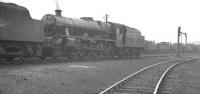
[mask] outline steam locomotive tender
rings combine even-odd
[[[12,60],[16,57],[24,58],[25,57],[41,57],[42,55],[43,33],[43,29],[42,22],[39,20],[32,19],[29,12],[25,7],[19,6],[15,4],[11,3],[6,3],[0,2],[0,59],[4,58],[4,59],[8,60]]]

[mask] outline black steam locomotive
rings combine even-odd
[[[1,58],[8,60],[12,60],[16,57],[22,57],[20,58],[29,57],[39,57],[44,60],[47,57],[59,58],[63,57],[67,57],[71,59],[99,58],[124,57],[131,57],[134,55],[137,57],[139,57],[142,50],[143,50],[145,42],[144,40],[144,36],[142,36],[140,31],[134,28],[131,28],[125,25],[111,22],[104,22],[92,20],[94,19],[90,17],[83,17],[79,19],[62,17],[61,10],[56,10],[56,15],[48,14],[44,16],[41,20],[36,20],[31,18],[29,12],[26,8],[14,4],[8,3],[0,3],[0,54]]]

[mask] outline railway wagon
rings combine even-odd
[[[42,24],[40,20],[36,20],[31,18],[29,11],[25,7],[19,6],[15,4],[11,3],[6,3],[0,2],[0,56],[1,58],[5,58],[7,60],[11,60],[17,57],[38,56],[36,57],[41,56],[41,47],[43,40]]]
[[[106,58],[115,57],[130,57],[134,55],[137,57],[140,56],[141,51],[144,47],[144,36],[142,36],[140,31],[134,28],[131,28],[122,24],[115,23],[111,22],[104,22],[92,20],[94,19],[90,17],[83,17],[79,19],[63,17],[61,14],[61,10],[55,10],[56,14],[57,15],[49,14],[45,15],[42,19],[41,21],[43,22],[44,28],[44,35],[46,42],[46,43],[52,50],[45,51],[44,55],[45,57],[51,54],[48,53],[55,53],[54,55],[55,57],[59,57],[66,56],[72,59],[75,58],[97,58],[108,57]]]

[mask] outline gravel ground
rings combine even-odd
[[[69,63],[70,62],[64,63],[49,63],[35,64],[5,65],[1,65],[0,68],[0,94],[94,94],[101,91],[98,90],[104,88],[105,88],[115,83],[120,80],[124,77],[129,75],[129,74],[133,73],[142,68],[159,62],[164,61],[171,59],[171,57],[155,57],[153,58],[143,58],[123,60],[112,60],[89,62],[81,62],[75,63],[77,62]]]

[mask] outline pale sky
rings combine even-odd
[[[120,23],[127,25],[127,26],[139,29],[145,37],[146,40],[155,40],[156,42],[160,42],[164,41],[169,42],[177,42],[177,32],[178,26],[181,26],[182,31],[188,34],[188,42],[200,41],[200,0],[58,0],[60,8],[63,11],[62,14],[65,17],[75,18],[86,17],[92,17],[96,20],[104,20],[103,17],[106,13],[110,16],[108,20],[113,22]],[[0,0],[4,2],[12,2],[24,6],[29,9],[32,18],[36,19],[40,19],[46,14],[54,14],[54,11],[56,8],[55,0]]]

